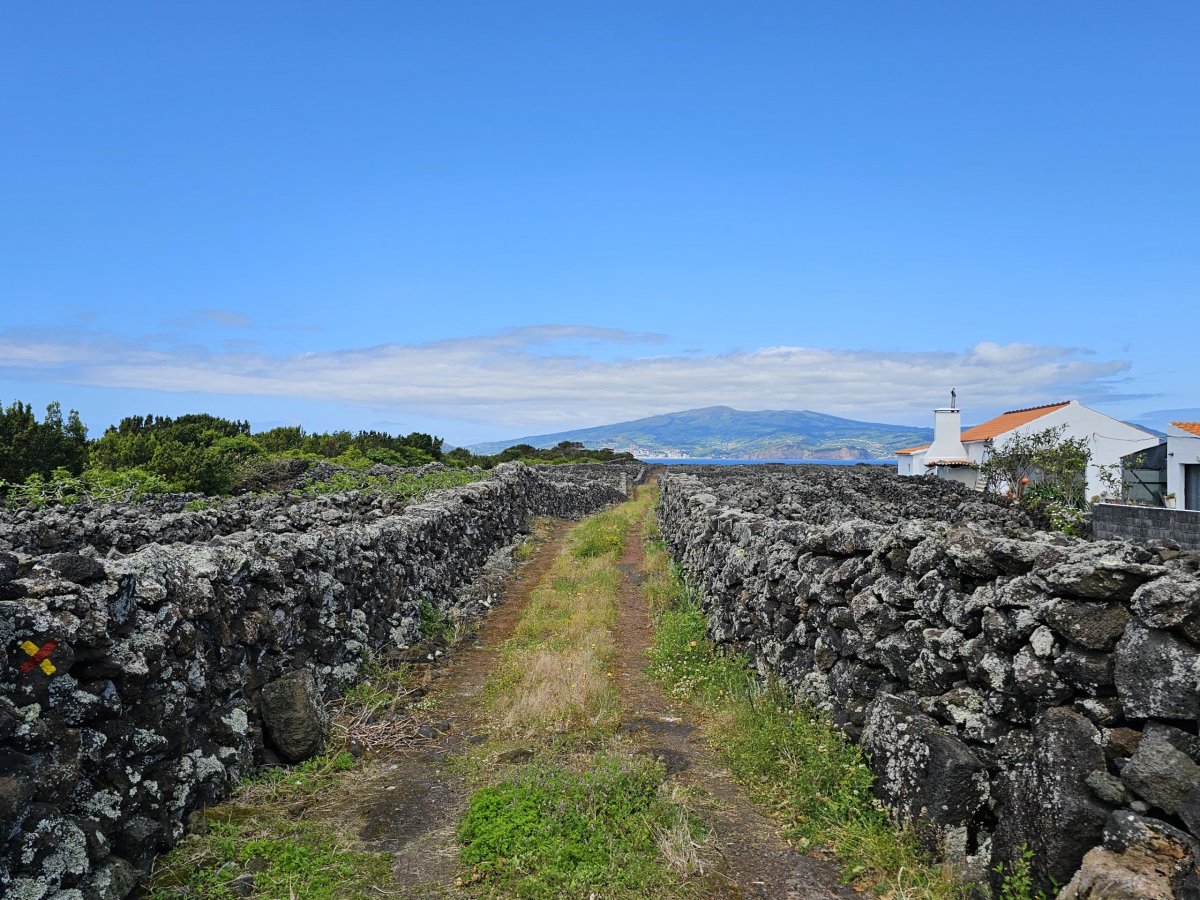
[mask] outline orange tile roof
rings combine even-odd
[[[1176,427],[1180,428],[1193,434],[1200,436],[1200,422],[1172,422],[1171,424]]]
[[[1009,411],[985,422],[962,431],[960,438],[963,443],[986,440],[1006,433],[1059,409],[1069,406],[1069,401]]]
[[[931,444],[922,445],[895,451],[896,455],[909,455],[929,448]]]

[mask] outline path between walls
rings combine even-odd
[[[510,636],[531,593],[543,579],[561,550],[572,523],[558,520],[532,559],[520,567],[506,586],[502,602],[482,620],[471,644],[457,650],[445,668],[435,670],[438,717],[449,726],[439,743],[380,761],[362,787],[365,804],[362,836],[371,849],[395,853],[394,875],[402,897],[443,896],[453,887],[460,868],[456,834],[470,791],[463,778],[446,765],[473,743],[483,739],[486,720],[478,698],[498,661],[501,645]]]
[[[704,896],[788,900],[810,900],[859,896],[839,882],[838,870],[832,863],[799,852],[783,840],[776,825],[761,813],[709,748],[700,729],[689,719],[687,710],[669,700],[658,685],[645,674],[653,628],[648,601],[643,587],[644,545],[640,524],[631,529],[620,565],[624,577],[615,634],[618,658],[613,662],[623,709],[622,728],[643,750],[661,758],[674,781],[709,799],[698,812],[711,830],[708,855],[713,866],[699,883]]]
[[[701,855],[706,863],[704,874],[691,879],[689,894],[707,897],[803,900],[858,896],[840,883],[836,866],[824,860],[797,852],[780,837],[777,826],[758,810],[707,746],[702,733],[683,708],[671,702],[644,671],[653,630],[647,597],[642,587],[643,535],[639,525],[631,529],[619,565],[622,575],[619,610],[614,632],[617,656],[612,665],[622,706],[620,733],[639,751],[661,758],[671,779],[699,800],[696,811],[711,831]],[[501,603],[483,623],[472,645],[457,651],[437,679],[438,717],[449,723],[449,730],[439,743],[379,762],[371,775],[356,784],[364,800],[362,836],[372,849],[394,852],[397,887],[403,897],[442,897],[455,895],[460,870],[456,832],[471,790],[452,762],[485,737],[488,717],[479,696],[499,660],[500,646],[512,632],[529,597],[548,572],[570,530],[569,523],[559,523],[533,559],[516,573]]]

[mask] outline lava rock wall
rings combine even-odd
[[[156,855],[180,837],[188,811],[219,800],[270,751],[284,758],[303,752],[304,731],[264,743],[263,714],[295,718],[296,699],[329,699],[355,680],[368,652],[415,641],[423,602],[445,611],[456,607],[475,573],[525,531],[532,516],[578,517],[623,499],[645,467],[620,464],[535,468],[509,463],[484,480],[434,494],[412,505],[364,492],[309,497],[274,495],[228,501],[215,510],[189,512],[178,498],[121,508],[91,508],[9,513],[0,525],[0,633],[6,653],[0,688],[0,895],[15,898],[125,897]]]
[[[944,481],[899,478],[889,471],[806,467],[672,470],[661,476],[660,526],[672,554],[701,593],[714,638],[749,652],[761,672],[777,675],[861,741],[875,771],[879,797],[976,880],[988,879],[992,865],[1016,859],[1023,844],[1034,851],[1034,875],[1041,886],[1070,883],[1063,896],[1196,896],[1200,798],[1200,554],[1116,542],[1091,542],[1036,530],[1022,511]]]

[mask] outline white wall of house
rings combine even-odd
[[[1100,476],[1100,466],[1120,465],[1122,456],[1157,445],[1160,439],[1154,435],[1084,406],[1073,399],[1068,405],[1029,422],[995,439],[995,445],[1000,448],[1012,436],[1018,434],[1026,435],[1065,426],[1062,437],[1086,440],[1091,454],[1091,459],[1087,468],[1087,482],[1086,495],[1088,499],[1103,492],[1105,485]],[[974,442],[967,445],[974,461]]]
[[[966,449],[968,457],[977,469],[982,464],[986,457],[986,449],[985,442],[981,441],[967,442],[963,444]]]
[[[1167,430],[1167,492],[1175,494],[1175,508],[1182,509],[1191,507],[1200,508],[1200,504],[1187,496],[1185,482],[1185,465],[1200,465],[1200,436],[1196,436],[1172,424]]]
[[[1106,486],[1100,476],[1101,466],[1116,466],[1119,471],[1122,457],[1157,445],[1160,439],[1152,434],[1084,406],[1072,399],[1069,404],[1022,425],[994,439],[995,446],[1002,447],[1014,435],[1027,435],[1053,428],[1063,428],[1062,437],[1085,440],[1092,455],[1086,473],[1086,495],[1088,499],[1102,493]],[[963,443],[967,456],[974,467],[937,467],[938,476],[974,485],[978,476],[978,468],[986,459],[986,445],[982,440]],[[920,476],[932,470],[925,465],[928,451],[897,455],[898,472],[902,475]],[[1182,508],[1183,490],[1182,486],[1183,470],[1176,465],[1179,490],[1175,490]],[[1190,451],[1189,461],[1196,462],[1195,451]],[[1200,438],[1191,437],[1197,444],[1200,449]],[[1173,429],[1185,435],[1182,429]]]
[[[970,466],[934,466],[928,471],[935,471],[938,477],[945,480],[955,481],[974,488],[978,480],[978,469]]]
[[[925,451],[917,451],[919,452],[908,454],[897,454],[897,464],[898,474],[902,476],[923,476],[927,472],[924,464],[925,456]]]

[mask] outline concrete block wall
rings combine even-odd
[[[1200,550],[1200,511],[1195,511],[1116,504],[1097,504],[1093,509],[1093,532],[1096,538],[1143,542],[1161,542],[1174,541],[1181,550]]]

